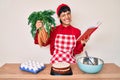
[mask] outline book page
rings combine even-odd
[[[97,22],[97,25],[93,27],[88,28],[82,35],[83,36],[79,36],[77,40],[78,41],[85,40],[83,39],[88,39],[91,35],[101,24],[101,22]]]

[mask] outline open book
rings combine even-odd
[[[93,27],[88,28],[82,35],[78,37],[77,41],[82,41],[80,40],[88,39],[91,35],[101,24],[101,22],[97,22],[97,24]]]

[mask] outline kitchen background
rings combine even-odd
[[[49,50],[49,46],[45,47],[38,47],[40,46],[34,44],[34,41],[32,37],[30,32],[31,28],[28,24],[28,20],[27,19],[30,14],[34,11],[41,11],[51,9],[55,11],[58,5],[62,3],[66,3],[67,4],[71,7],[72,13],[72,25],[73,25],[81,30],[82,34],[89,26],[92,26],[100,20],[102,24],[92,35],[89,40],[84,50],[87,50],[90,57],[91,56],[98,57],[103,59],[105,63],[114,63],[118,65],[120,65],[120,46],[119,48],[120,42],[120,15],[120,0],[0,0],[0,66],[1,66],[6,63],[20,63],[30,59],[45,63],[49,63],[50,61],[51,56]],[[59,24],[59,21],[56,14],[55,13],[54,17],[56,21],[56,24]],[[84,51],[79,55],[76,56],[85,56]]]

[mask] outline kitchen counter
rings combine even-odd
[[[56,75],[50,75],[51,65],[52,64],[45,64],[46,68],[40,72],[36,74],[34,74],[20,70],[19,68],[20,64],[16,63],[16,64],[7,63],[1,67],[0,68],[0,80],[120,80],[120,67],[119,67],[116,65],[112,63],[105,63],[102,70],[99,73],[95,74],[88,74],[83,72],[78,68],[77,64],[71,64],[71,68],[72,68],[73,75],[63,75],[65,76],[58,75],[60,76]]]

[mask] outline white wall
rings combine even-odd
[[[30,32],[30,26],[26,23],[28,22],[27,18],[31,12],[36,11],[48,9],[56,10],[56,8],[59,4],[64,3],[68,4],[71,7],[72,11],[72,24],[82,30],[82,34],[85,30],[87,25],[88,26],[93,25],[93,21],[100,20],[101,20],[102,24],[95,32],[91,37],[88,42],[86,47],[85,48],[89,53],[90,56],[93,56],[101,58],[105,61],[105,63],[109,62],[110,63],[116,63],[120,66],[120,49],[119,44],[120,38],[119,34],[120,26],[120,0],[0,0],[0,66],[6,63],[16,63],[25,61],[29,59],[37,60],[37,61],[45,63],[50,63],[49,58],[50,60],[51,56],[49,52],[49,46],[40,48],[40,47],[34,44],[33,39]],[[59,22],[56,15],[54,15],[57,24],[59,24]],[[83,52],[80,56],[84,56]]]

